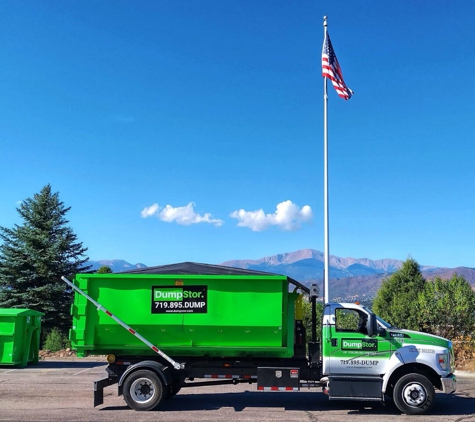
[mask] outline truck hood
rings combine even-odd
[[[399,351],[407,350],[408,354],[404,354],[403,359],[409,361],[413,353],[417,351],[416,361],[425,363],[423,362],[427,359],[423,356],[426,356],[448,352],[450,361],[450,367],[440,372],[442,375],[451,372],[455,372],[455,359],[451,341],[442,337],[426,333],[402,329],[397,329],[391,328],[389,331],[391,337],[402,345]]]
[[[406,344],[410,343],[415,344],[439,346],[444,348],[451,349],[452,345],[451,341],[442,337],[427,333],[403,329],[394,329],[392,328],[389,330],[391,337],[399,338]]]

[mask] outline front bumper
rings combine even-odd
[[[456,377],[454,374],[450,374],[446,377],[441,377],[442,389],[443,393],[448,394],[454,393],[456,390]]]

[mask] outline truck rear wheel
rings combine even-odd
[[[155,372],[148,370],[139,370],[131,373],[125,380],[123,386],[123,396],[128,406],[137,411],[146,411],[154,409],[161,401],[163,397],[164,387],[160,377]]]
[[[425,376],[415,373],[410,373],[400,378],[395,385],[393,395],[393,399],[399,410],[408,415],[417,414],[422,414],[430,410],[434,403],[435,399],[435,391],[433,385]]]

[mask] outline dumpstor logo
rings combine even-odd
[[[357,350],[374,351],[378,350],[378,344],[377,340],[373,339],[342,339],[342,344],[341,346],[342,350]]]

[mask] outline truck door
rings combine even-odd
[[[380,375],[386,372],[391,352],[391,347],[386,334],[370,337],[367,333],[366,324],[370,315],[361,308],[349,308],[339,304],[327,305],[326,314],[331,312],[332,318],[327,318],[327,324],[323,327],[327,338],[324,338],[324,374]]]

